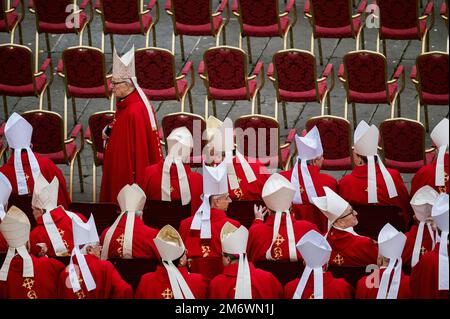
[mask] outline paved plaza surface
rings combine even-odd
[[[409,77],[411,69],[421,49],[420,41],[388,41],[387,57],[390,77],[398,65],[404,65],[406,73],[406,86],[401,96],[402,116],[416,120],[417,92]],[[345,53],[355,50],[355,39],[323,39],[324,66],[317,65],[319,75],[327,63],[333,63],[336,75],[334,89],[331,93],[331,115],[344,117],[345,89],[337,78],[337,71]],[[259,61],[263,62],[266,72],[274,53],[282,48],[282,40],[278,38],[251,38],[253,62],[249,67],[250,72]],[[75,169],[73,201],[89,201],[92,197],[92,149],[86,144],[82,154],[82,163],[84,182],[84,193],[80,192],[77,169]],[[288,103],[287,110],[289,128],[296,127],[299,133],[304,129],[306,121],[311,117],[320,115],[320,105],[316,103]],[[193,62],[196,72],[205,50],[215,45],[215,39],[211,37],[194,37],[184,36],[186,60]],[[294,48],[310,50],[311,26],[303,14],[304,0],[296,0],[298,20],[294,30]],[[442,0],[434,0],[435,23],[430,35],[430,51],[447,51],[448,30],[439,15],[439,11]],[[86,130],[89,116],[95,112],[109,109],[109,101],[105,99],[77,99],[77,118]],[[387,104],[373,105],[357,104],[357,118],[377,125],[390,116],[390,108]],[[165,0],[159,0],[160,20],[156,27],[158,47],[171,49],[172,33],[173,26],[170,18],[164,10]],[[217,101],[217,117],[222,120],[228,116],[233,120],[243,115],[250,114],[251,109],[249,101],[227,102]],[[55,68],[63,50],[68,47],[78,45],[77,35],[50,35],[53,64]],[[276,95],[272,84],[265,75],[265,84],[261,92],[262,114],[273,116]],[[55,77],[51,88],[52,110],[63,116],[64,81],[57,76],[55,71]],[[136,49],[146,46],[144,36],[114,36],[115,45],[120,55],[126,52],[134,45]],[[38,99],[31,97],[18,98],[8,97],[9,111],[19,113],[38,108]],[[35,33],[35,17],[27,9],[25,18],[22,24],[23,29],[24,43],[34,51]],[[202,81],[196,73],[196,81],[193,91],[194,112],[204,116],[204,102],[206,91]],[[158,122],[167,114],[180,111],[180,103],[175,101],[153,102]],[[239,32],[239,22],[233,15],[227,27],[227,45],[238,46]],[[432,129],[449,111],[448,106],[429,106],[430,125]],[[93,38],[93,46],[100,48],[102,27],[101,17],[96,13],[91,26]],[[376,50],[377,28],[365,28],[365,47],[369,50]],[[108,71],[112,69],[112,55],[109,37],[106,37],[105,52]],[[176,40],[176,53],[177,71],[180,72],[185,63],[181,59],[179,40]],[[41,64],[45,57],[45,36],[41,34],[39,58]],[[282,114],[280,105],[279,116],[281,131],[281,142],[289,131],[284,128]],[[329,173],[338,179],[349,172],[341,171]],[[404,180],[409,189],[412,174],[403,174]],[[69,101],[69,133],[73,125],[72,113]],[[9,36],[3,33],[0,36],[0,43],[9,42]],[[67,179],[69,182],[69,167],[60,165]],[[101,178],[101,167],[97,172],[97,185],[99,189]],[[3,104],[0,108],[0,122],[4,122]],[[426,147],[431,147],[431,141],[427,135]],[[82,44],[88,45],[86,33]],[[318,48],[316,43],[315,52],[318,60]],[[349,120],[352,121],[351,109],[349,108]],[[280,0],[280,8],[284,7],[284,2]],[[46,97],[43,104],[45,109],[47,105]],[[16,34],[16,44],[18,41],[18,34]],[[217,5],[219,1],[212,1]]]

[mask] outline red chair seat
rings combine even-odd
[[[352,168],[352,160],[349,156],[345,158],[339,159],[324,159],[322,166],[323,171],[324,170],[337,171],[344,170],[351,170]]]
[[[416,173],[420,168],[424,166],[424,164],[423,160],[411,162],[401,162],[392,160],[385,158],[385,162],[387,167],[396,169],[397,170],[402,173]],[[435,158],[435,154],[432,152],[426,154],[426,162],[427,164],[432,162]]]
[[[209,89],[212,99],[219,100],[247,100],[247,95],[246,88],[244,87],[236,89],[222,89],[210,87]],[[256,90],[257,85],[257,81],[255,80],[249,80],[248,83],[250,96],[251,98],[254,94]]]
[[[417,27],[414,27],[406,29],[395,29],[384,27],[382,25],[380,35],[381,39],[392,39],[396,40],[415,39],[419,39],[423,36],[424,33],[426,28],[426,24],[427,20],[422,20],[419,22],[420,32],[420,38],[419,38],[417,30]]]
[[[40,21],[39,24],[40,33],[62,34],[69,33],[74,33],[74,28],[68,28],[65,22],[63,23],[49,23]],[[80,14],[80,27],[76,30],[81,30],[85,25],[88,21],[85,13],[83,12],[81,13]]]
[[[18,21],[19,17],[19,16],[16,12],[12,12],[8,14],[7,13],[8,30],[6,30],[6,26],[5,21],[4,19],[0,20],[0,30],[5,31],[12,31],[13,28]]]
[[[316,24],[315,31],[315,38],[349,38],[353,37],[353,36],[350,24],[349,25],[341,27],[332,28],[328,27],[324,27],[317,25]],[[361,27],[361,21],[359,17],[352,20],[355,33],[356,34],[358,33]]]
[[[392,83],[388,85],[389,93],[389,101],[386,101],[386,91],[375,92],[371,93],[363,92],[356,92],[349,89],[348,100],[349,102],[374,104],[379,103],[390,103],[393,99],[397,90],[397,83]]]
[[[0,95],[11,96],[34,96],[35,94],[34,88],[32,83],[29,84],[17,86],[13,86],[0,84]],[[36,89],[38,94],[40,94],[43,90],[46,83],[47,78],[45,74],[42,74],[42,75],[36,78]]]
[[[265,26],[259,26],[253,25],[243,24],[243,35],[245,36],[262,37],[267,37],[278,36],[282,35],[279,32],[278,28],[278,24],[276,24]],[[280,18],[281,29],[281,33],[284,34],[286,31],[290,21],[289,22],[289,17],[285,16]]]
[[[202,35],[211,35],[211,25],[210,23],[198,25],[192,25],[184,24],[177,22],[176,25],[176,30],[178,34],[197,36]],[[221,25],[223,20],[221,16],[220,16],[213,17],[214,34],[217,34],[218,30]]]
[[[64,153],[65,152],[62,151],[54,153],[40,154],[38,152],[38,155],[45,157],[51,160],[53,163],[58,164],[66,164],[65,160],[64,159]],[[65,145],[66,149],[67,156],[69,161],[73,160],[76,154],[77,148],[76,142],[74,141],[70,143]]]
[[[149,98],[151,100],[163,101],[164,100],[177,100],[176,92],[174,87],[171,88],[156,90],[141,88],[144,92]],[[178,91],[181,96],[184,95],[188,87],[187,81],[185,80],[181,80],[177,81]]]
[[[140,21],[138,21],[131,23],[122,24],[105,21],[105,33],[120,34],[128,35],[129,34],[141,34],[141,26]],[[152,17],[150,13],[148,13],[142,16],[142,22],[144,27],[144,31],[147,32],[149,29],[151,25],[152,21]]]
[[[288,91],[280,89],[279,88],[279,93],[282,101],[291,102],[312,102],[317,101],[316,92],[316,90],[314,89],[308,91],[300,92]],[[318,87],[319,91],[320,99],[322,99],[324,95],[327,88],[326,80],[318,83]]]
[[[449,103],[449,94],[435,94],[429,93],[422,91],[422,104],[441,105],[448,105]]]
[[[107,82],[108,88],[108,95],[106,95],[105,88],[105,86],[103,85],[95,87],[85,87],[87,88],[73,86],[71,85],[68,86],[68,96],[70,97],[83,98],[102,98],[111,96],[112,91],[111,90],[110,80],[108,78]]]

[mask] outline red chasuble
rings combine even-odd
[[[362,278],[357,282],[356,293],[355,299],[376,299],[377,297],[379,284],[381,282],[382,275],[386,269],[384,268],[380,270],[374,270],[377,272]],[[400,286],[398,292],[397,299],[411,299],[410,280],[410,276],[405,275],[402,270],[400,281]],[[392,280],[394,272],[393,270],[389,279]]]
[[[435,186],[436,162],[424,166],[413,176],[411,183],[411,196],[413,196],[417,190],[426,185],[432,187],[439,193],[445,193],[449,194],[449,155],[447,152],[444,157],[444,174],[445,186]]]
[[[398,194],[398,196],[391,199],[389,196],[387,188],[383,177],[378,165],[376,165],[377,196],[378,200],[378,205],[390,205],[400,207],[402,210],[406,228],[412,217],[412,209],[410,205],[410,200],[408,191],[399,172],[393,169],[387,168],[388,171],[392,177],[394,183]],[[339,182],[339,194],[346,200],[354,204],[363,205],[368,204],[368,173],[367,165],[355,166],[351,174],[342,177]]]
[[[4,238],[1,232],[0,233],[0,253],[6,253],[8,249],[8,244]]]
[[[64,244],[66,246],[68,253],[69,257],[74,246],[73,241],[72,223],[72,219],[67,215],[62,207],[58,207],[50,212],[53,220],[60,234]],[[48,249],[47,256],[52,257],[56,257],[55,251],[51,242],[50,238],[44,225],[42,215],[37,220],[37,224],[35,228],[31,231],[30,236],[30,247],[31,245],[30,253],[37,256],[42,249],[36,244],[41,243],[45,243]],[[87,219],[81,214],[76,214],[84,221],[82,222],[87,222]]]
[[[323,272],[323,299],[352,299],[354,294],[354,290],[352,286],[342,278],[334,278],[330,272]],[[312,272],[308,280],[302,295],[301,299],[314,299],[314,272]],[[285,285],[284,292],[284,299],[292,299],[295,293],[297,287],[300,281],[300,277],[291,281]]]
[[[415,242],[417,235],[418,229],[418,225],[416,224],[411,227],[410,231],[405,234],[407,238],[404,249],[402,255],[402,259],[403,265],[411,265],[412,256]],[[422,244],[420,248],[419,260],[426,253],[432,250],[432,240],[430,236],[429,231],[425,224],[422,240]]]
[[[158,132],[152,129],[147,109],[136,89],[134,92],[116,104],[117,108],[110,137],[105,152],[102,181],[100,195],[100,202],[117,202],[117,196],[120,190],[127,184],[140,183],[144,175],[144,171],[147,166],[159,162],[163,157]]]
[[[438,290],[439,284],[438,280],[439,274],[439,248],[440,244],[437,244],[434,250],[423,255],[417,264],[412,270],[410,279],[411,285],[412,298],[431,299],[449,299],[449,290]]]
[[[23,277],[23,259],[19,256],[15,256],[11,262],[7,280],[6,282],[0,280],[0,299],[53,299],[58,298],[58,288],[57,284],[60,273],[65,269],[64,265],[60,262],[54,259],[45,257],[38,258],[31,255],[34,269],[34,277]]]
[[[328,233],[327,240],[332,248],[332,252],[329,263],[330,265],[334,265],[346,267],[360,267],[372,264],[377,264],[378,250],[377,244],[370,238],[362,236],[356,236],[348,232],[334,228],[331,228],[330,232]]]
[[[200,273],[204,276],[206,280],[209,280],[221,272],[223,268],[222,259],[222,250],[220,238],[220,233],[223,226],[226,222],[229,222],[235,226],[240,228],[240,223],[227,217],[224,211],[212,208],[211,209],[211,239],[200,239],[200,230],[190,230],[193,217],[189,217],[181,222],[179,232],[187,250],[188,264],[192,273]]]
[[[132,246],[132,258],[139,258],[160,259],[159,254],[153,241],[153,240],[157,235],[159,230],[146,226],[141,218],[136,217],[134,222]],[[123,258],[123,248],[126,219],[126,215],[123,215],[114,233],[111,238],[109,249],[108,258]],[[101,235],[100,241],[102,246],[104,245],[104,241],[106,234],[110,227],[107,227]]]
[[[143,275],[136,290],[135,299],[173,299],[174,297],[172,289],[166,269],[162,266],[158,265],[155,272],[148,273]],[[191,291],[196,299],[206,299],[208,286],[202,275],[193,273],[188,273],[187,267],[179,267],[178,269],[185,280]]]
[[[159,163],[151,165],[145,169],[143,181],[141,187],[144,191],[148,199],[157,200],[161,200],[161,189],[162,177],[164,161],[162,159]],[[183,164],[187,175],[189,187],[191,195],[191,210],[193,216],[202,203],[201,196],[203,193],[203,178],[201,174],[192,171],[188,164]],[[181,200],[180,189],[176,164],[172,164],[170,171],[171,200]]]
[[[298,172],[300,188],[300,193],[302,201],[302,204],[293,204],[292,209],[295,215],[298,220],[306,220],[316,225],[323,234],[327,232],[328,221],[325,215],[318,210],[315,205],[309,202],[304,183],[300,165],[298,165]],[[327,174],[320,173],[320,168],[316,166],[308,165],[308,169],[315,188],[316,193],[318,197],[325,196],[323,188],[325,185],[337,193],[338,191],[338,184],[335,178]],[[280,174],[292,182],[291,177],[292,179],[293,168],[292,170],[280,172]]]
[[[275,214],[271,214],[270,216],[267,216],[264,223],[260,220],[255,220],[249,230],[249,237],[247,247],[248,257],[251,262],[266,261],[266,253],[272,243]],[[285,215],[281,220],[279,234],[272,247],[271,255],[274,260],[285,261],[290,261],[289,250]],[[295,241],[295,245],[299,241],[301,237],[311,230],[315,230],[318,231],[316,225],[306,221],[297,221],[293,215],[291,214],[293,225]],[[301,256],[297,249],[296,250],[298,260],[302,260]]]
[[[70,200],[64,176],[59,168],[50,160],[34,153],[40,168],[41,173],[46,179],[50,183],[56,175],[59,183],[58,200],[58,205],[62,205],[67,210]],[[18,193],[16,175],[14,165],[14,153],[12,153],[7,163],[0,168],[0,172],[6,176],[12,185],[12,194],[17,195]],[[21,157],[28,189],[30,195],[33,195],[34,181],[29,162],[27,153],[22,151]]]
[[[252,292],[252,299],[279,299],[283,298],[283,287],[273,274],[254,267],[250,261],[249,263]],[[224,268],[222,273],[211,280],[209,288],[209,299],[235,299],[235,291],[238,269],[238,263],[234,263],[224,267]]]
[[[59,294],[59,298],[70,299],[129,299],[133,298],[133,291],[131,286],[123,280],[119,273],[109,261],[103,261],[93,255],[85,255],[85,258],[90,271],[96,284],[96,289],[88,292],[84,282],[81,277],[81,272],[79,272],[79,278],[81,290],[75,293],[70,286],[70,280],[68,276],[68,267],[60,275],[58,288]],[[74,256],[74,263],[77,264],[77,260]]]

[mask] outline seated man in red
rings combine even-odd
[[[30,250],[33,255],[38,256],[46,255],[50,257],[57,257],[69,256],[73,247],[72,222],[71,218],[76,218],[83,221],[87,221],[82,214],[77,214],[67,211],[61,206],[57,206],[58,186],[58,181],[55,177],[50,184],[42,175],[39,175],[35,182],[32,201],[33,214],[37,223],[36,227],[32,231],[30,237]]]
[[[410,230],[405,234],[407,238],[404,250],[403,249],[402,259],[404,264],[413,267],[416,265],[419,260],[425,253],[434,249],[435,245],[436,232],[434,223],[431,217],[432,206],[439,195],[432,187],[425,185],[416,192],[410,202],[415,214],[414,218],[415,220],[415,224],[411,226]],[[425,225],[427,229],[425,231]]]
[[[12,187],[8,179],[1,173],[0,174],[0,224],[1,222],[5,216],[7,207],[8,207],[8,200],[12,190]],[[6,253],[8,249],[8,245],[2,234],[0,232],[0,253]]]
[[[440,236],[440,241],[433,250],[423,255],[417,265],[412,269],[410,281],[411,281],[412,298],[439,299],[449,299],[449,270],[448,247],[449,221],[449,195],[444,193],[438,197],[433,206],[432,211],[432,217],[436,224],[437,228],[441,231]]]
[[[9,147],[13,150],[7,163],[0,168],[0,172],[4,174],[9,180],[12,186],[12,195],[23,195],[32,194],[34,188],[35,180],[40,173],[48,180],[52,180],[56,177],[59,183],[57,203],[67,209],[70,201],[66,186],[66,181],[60,169],[50,160],[34,153],[31,149],[31,141],[33,129],[31,125],[22,117],[14,112],[7,121],[5,129],[5,134]]]
[[[280,174],[290,180],[296,189],[292,207],[294,211],[296,218],[300,220],[306,220],[316,224],[322,233],[327,232],[327,219],[312,203],[312,198],[325,195],[322,187],[326,186],[336,192],[338,191],[338,184],[334,177],[320,172],[323,161],[323,151],[319,131],[315,125],[304,137],[297,136],[295,137],[298,155],[294,168],[288,171],[279,172]]]
[[[430,135],[434,145],[436,146],[438,155],[436,161],[422,167],[414,176],[411,182],[411,194],[413,194],[424,185],[428,185],[434,188],[437,192],[449,194],[449,155],[448,151],[449,139],[449,120],[444,117],[433,130]]]
[[[353,287],[342,278],[337,279],[329,272],[325,270],[331,254],[332,248],[323,236],[312,229],[300,239],[296,246],[302,256],[306,266],[301,277],[286,284],[285,289],[285,299],[353,299]]]
[[[261,195],[263,186],[269,175],[266,167],[256,159],[252,159],[251,163],[237,150],[235,150],[233,123],[230,118],[226,118],[223,122],[212,116],[210,116],[207,121],[208,154],[210,157],[208,160],[212,161],[213,165],[217,165],[222,162],[227,162],[227,174],[229,186],[229,193],[230,197],[233,201],[244,200],[261,200]]]
[[[355,166],[351,173],[341,178],[339,182],[339,194],[350,203],[359,205],[374,204],[401,207],[404,221],[404,226],[407,227],[412,220],[412,210],[409,203],[410,200],[408,192],[400,174],[397,170],[386,168],[377,154],[379,137],[379,133],[378,128],[374,125],[369,126],[365,121],[361,121],[355,131],[354,136],[354,144],[353,159]]]
[[[203,193],[202,184],[202,178],[201,174],[191,171],[189,164],[190,153],[193,147],[193,140],[192,135],[186,127],[181,127],[173,130],[167,138],[168,154],[165,160],[153,165],[149,166],[145,169],[142,188],[149,199],[153,200],[172,201],[176,201],[181,200],[182,205],[191,204],[191,210],[193,216],[201,204],[201,194]]]
[[[407,299],[411,298],[410,283],[410,278],[402,270],[402,254],[406,241],[406,237],[403,233],[399,232],[391,225],[388,222],[382,229],[378,236],[379,257],[377,263],[379,269],[375,269],[373,274],[363,277],[357,282],[356,299]],[[370,279],[375,276],[374,280]]]
[[[353,210],[349,203],[333,191],[327,187],[324,187],[326,196],[322,197],[313,198],[313,203],[328,217],[329,229],[326,238],[332,248],[331,263],[333,265],[344,267],[363,267],[372,264],[376,264],[378,255],[378,249],[376,243],[370,238],[358,235],[352,228],[358,224],[357,216],[357,212]]]
[[[95,224],[94,218],[92,214],[86,224],[76,219],[72,219],[73,225],[73,236],[75,245],[71,255],[70,265],[60,274],[58,285],[59,298],[70,299],[129,299],[133,297],[133,291],[131,286],[123,280],[119,273],[109,261],[104,261],[100,259],[101,247],[99,244],[99,239]]]
[[[111,258],[119,258],[130,259],[137,258],[160,259],[152,239],[156,237],[158,231],[145,225],[142,218],[143,210],[146,201],[146,197],[143,191],[137,184],[124,186],[118,195],[117,200],[120,206],[122,212],[118,217],[111,227],[106,228],[102,233],[100,242],[103,247],[100,259],[105,260]]]
[[[137,288],[135,296],[136,299],[205,299],[207,292],[207,284],[202,275],[188,272],[187,265],[186,249],[179,233],[171,225],[165,225],[159,232],[157,236],[153,240],[161,257],[162,264],[158,265],[156,271],[143,275]]]
[[[202,205],[193,217],[189,217],[181,222],[179,232],[187,249],[188,265],[191,272],[200,273],[206,278],[207,282],[218,274],[222,272],[223,266],[221,257],[222,253],[220,242],[220,232],[223,226],[227,221],[239,227],[240,223],[227,217],[226,213],[229,204],[231,200],[228,194],[228,188],[225,161],[216,167],[203,166],[203,188],[204,192]]]
[[[269,211],[265,221],[263,221],[265,208],[255,208],[255,220],[249,229],[248,256],[249,260],[254,263],[267,260],[274,261],[279,261],[294,262],[301,260],[301,256],[296,251],[295,244],[302,236],[312,229],[318,230],[315,225],[307,221],[297,221],[290,210],[293,197],[295,193],[295,188],[287,179],[279,174],[275,173],[269,177],[264,186],[262,194],[266,207]]]
[[[12,206],[0,224],[0,230],[9,246],[7,255],[3,264],[0,270],[0,299],[53,299],[58,298],[58,290],[57,283],[59,275],[64,270],[64,265],[60,262],[51,258],[42,257],[37,258],[29,254],[29,238],[31,225],[28,218],[21,210],[14,206]]]
[[[255,268],[252,263],[248,261],[246,250],[249,233],[247,229],[243,226],[237,227],[227,222],[223,227],[220,234],[223,254],[223,260],[224,268],[223,272],[211,281],[209,289],[209,298],[214,299],[281,299],[283,295],[282,286],[272,273]]]

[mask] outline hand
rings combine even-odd
[[[39,253],[38,252],[38,257],[41,257],[46,255],[48,250],[47,245],[44,243],[38,243],[35,245],[41,248],[41,249]]]
[[[255,203],[254,208],[255,219],[259,219],[263,221],[264,221],[264,218],[268,211],[267,207],[260,206],[258,207]]]

